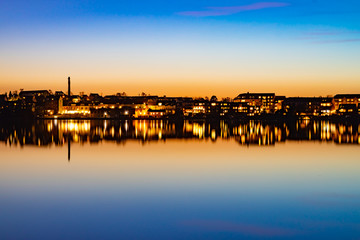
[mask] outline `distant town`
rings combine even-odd
[[[359,120],[360,112],[360,94],[338,94],[334,96],[320,97],[293,97],[279,96],[274,93],[242,93],[232,98],[219,99],[215,96],[201,98],[154,96],[143,93],[137,96],[128,96],[124,93],[102,96],[97,93],[75,95],[71,93],[71,85],[69,76],[67,94],[62,91],[38,90],[29,91],[25,90],[16,91],[0,94],[0,118],[14,118],[27,116],[37,118],[60,118],[69,119],[73,118],[118,119],[124,118],[135,119],[176,119],[181,118],[185,119],[198,118],[208,119],[225,118],[241,119],[252,118],[318,118],[345,117]]]

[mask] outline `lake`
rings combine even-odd
[[[94,120],[37,120],[24,123],[17,121],[0,122],[0,239],[265,239],[360,239],[360,125],[306,120],[287,123],[204,121],[183,121],[171,122],[162,120],[106,121]]]

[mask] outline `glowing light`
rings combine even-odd
[[[216,132],[214,128],[211,132],[211,137],[214,141],[216,138]]]

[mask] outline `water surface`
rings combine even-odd
[[[355,124],[339,124],[305,121],[290,123],[267,124],[256,122],[237,123],[215,122],[118,121],[39,121],[25,124],[14,122],[0,123],[0,207],[0,239],[261,239],[265,238],[284,239],[356,239],[360,237],[360,163],[359,126]]]

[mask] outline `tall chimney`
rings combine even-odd
[[[70,77],[68,77],[68,96],[69,98],[71,94],[70,91]]]

